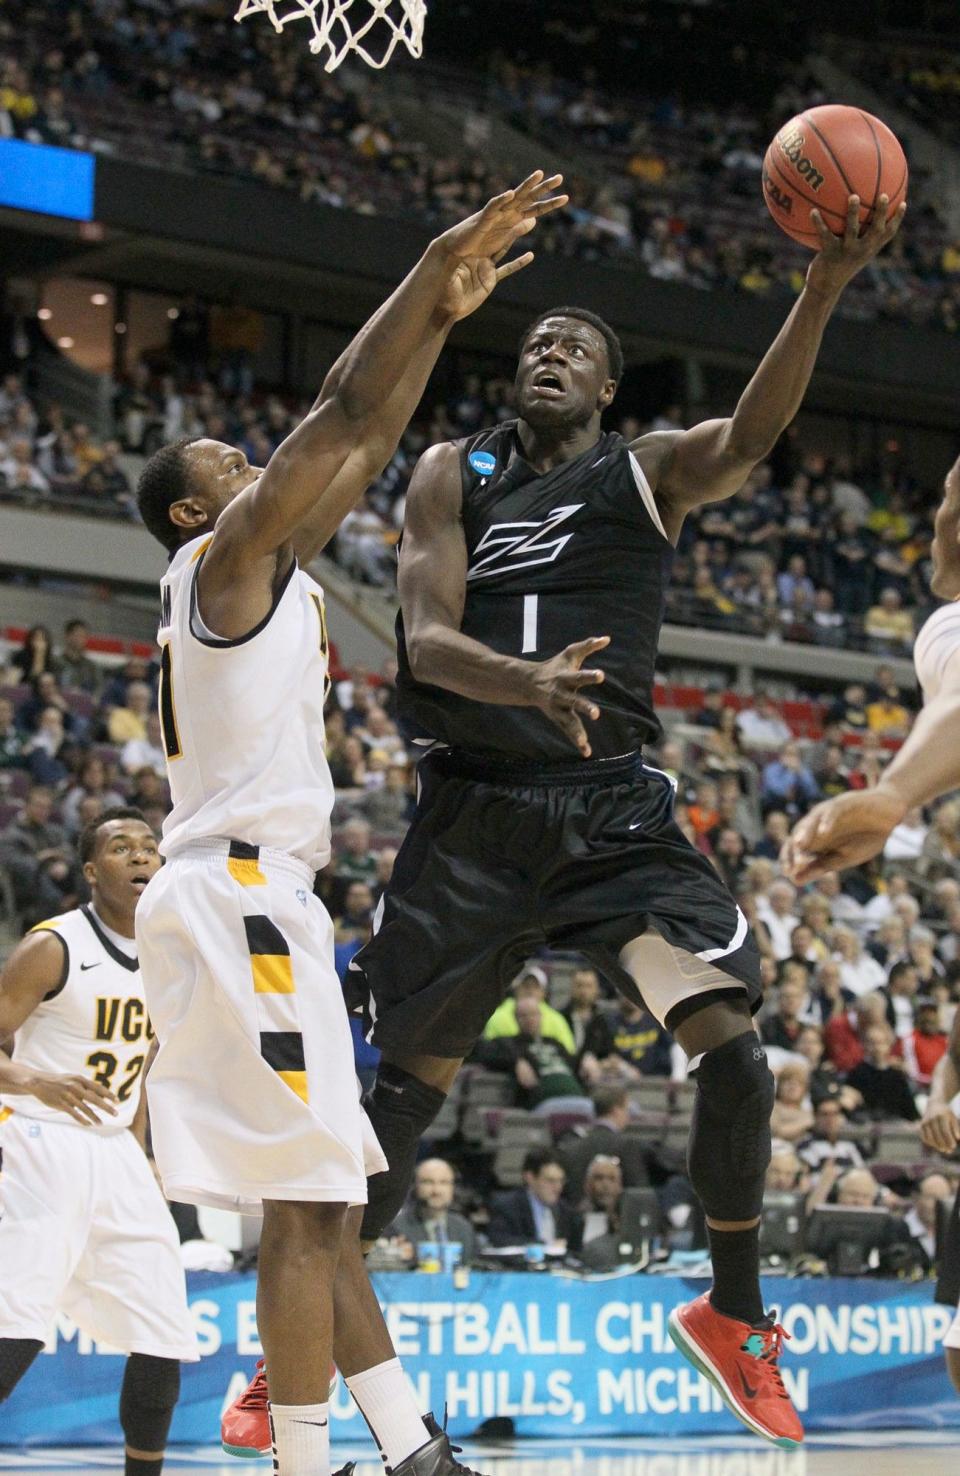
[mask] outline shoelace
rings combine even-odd
[[[255,1376],[237,1402],[236,1407],[240,1409],[266,1409],[269,1402],[268,1388],[264,1363],[260,1362],[257,1366],[257,1370]]]
[[[789,1396],[783,1382],[779,1366],[779,1360],[783,1347],[784,1340],[790,1340],[791,1336],[781,1324],[775,1322],[771,1327],[763,1332],[764,1348],[758,1359],[766,1365],[769,1376],[775,1384],[778,1396],[788,1400]]]
[[[476,1472],[462,1463],[454,1461],[453,1468],[458,1476],[479,1476]],[[446,1436],[448,1416],[448,1407],[445,1402],[442,1426],[438,1426],[441,1432]],[[463,1448],[450,1443],[448,1438],[450,1452],[454,1455],[462,1453]],[[437,1425],[435,1419],[432,1424]]]

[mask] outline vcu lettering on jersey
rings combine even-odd
[[[606,674],[603,685],[590,691],[602,714],[589,728],[595,758],[629,753],[659,736],[660,726],[653,710],[654,669],[666,591],[674,551],[662,528],[652,494],[632,453],[618,433],[605,434],[578,458],[540,475],[523,458],[513,421],[458,442],[462,485],[462,518],[469,556],[462,632],[502,654],[543,661],[588,636],[610,635],[612,643],[596,658]],[[576,751],[560,731],[537,709],[488,705],[415,681],[408,664],[401,614],[397,625],[401,719],[409,734],[477,753],[556,762],[573,760]]]
[[[142,1073],[154,1034],[148,1015],[138,960],[121,951],[102,928],[90,907],[82,907],[39,924],[35,930],[54,933],[64,952],[60,983],[17,1031],[13,1059],[36,1070],[94,1078],[116,1095],[120,1105],[117,1117],[105,1118],[98,1132],[113,1132],[129,1126],[135,1114],[142,1086]],[[7,1104],[18,1116],[71,1123],[72,1119],[29,1096],[15,1096]]]
[[[322,588],[294,563],[276,594],[269,614],[242,639],[225,639],[206,628],[199,608],[197,579],[210,537],[190,541],[176,553],[161,584],[161,674],[159,704],[173,808],[165,823],[161,850],[166,857],[190,841],[219,838],[285,851],[318,870],[329,858],[333,789],[325,754],[323,707],[329,683],[327,630]]]

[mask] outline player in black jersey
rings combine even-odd
[[[714,1289],[671,1316],[673,1338],[750,1428],[783,1446],[795,1445],[804,1433],[777,1371],[781,1331],[764,1313],[759,1284],[758,1225],[770,1139],[773,1080],[751,1019],[761,1000],[758,955],[745,919],[707,860],[690,846],[672,820],[672,782],[643,761],[642,747],[661,733],[652,705],[654,667],[671,557],[688,511],[735,493],[797,414],[828,320],[845,285],[896,233],[903,211],[888,226],[882,199],[872,225],[858,232],[858,200],[851,198],[845,237],[834,238],[814,212],[823,241],[799,299],[730,418],[705,422],[688,431],[651,433],[630,444],[600,427],[622,372],[622,353],[613,331],[590,312],[565,306],[543,315],[524,336],[516,381],[519,420],[424,453],[410,485],[400,566],[399,689],[402,719],[416,734],[439,745],[420,762],[420,800],[369,943],[355,961],[384,1059],[367,1106],[390,1163],[390,1173],[372,1181],[364,1230],[369,1239],[381,1232],[402,1204],[418,1142],[517,967],[540,945],[578,949],[666,1025],[698,1068],[688,1170],[708,1217]],[[602,652],[602,671],[584,664]]]

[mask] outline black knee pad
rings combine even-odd
[[[753,1219],[761,1213],[765,1173],[771,1157],[770,1117],[775,1097],[775,1085],[762,1044],[752,1030],[705,1054],[696,1074],[697,1089],[688,1153],[688,1174],[709,1218],[732,1221]]]
[[[362,1221],[361,1238],[367,1242],[377,1239],[402,1209],[412,1181],[420,1139],[437,1115],[446,1095],[390,1062],[382,1062],[375,1083],[363,1104],[388,1162],[388,1172],[373,1175],[368,1181],[368,1200]]]
[[[127,1445],[137,1450],[161,1453],[165,1448],[173,1413],[180,1393],[180,1362],[175,1360],[134,1353],[128,1357],[120,1396],[119,1417]]]
[[[7,1399],[44,1346],[41,1340],[17,1338],[0,1338],[0,1404]]]

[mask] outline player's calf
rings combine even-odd
[[[126,1445],[125,1476],[157,1476],[160,1470],[174,1411],[180,1393],[180,1363],[176,1360],[135,1353],[128,1357],[121,1391],[119,1412]]]
[[[364,1106],[389,1165],[388,1172],[373,1175],[368,1182],[368,1201],[362,1221],[361,1237],[364,1242],[375,1241],[386,1229],[403,1207],[412,1181],[420,1139],[435,1119],[443,1104],[446,1093],[392,1062],[382,1061],[374,1085],[364,1100]]]

